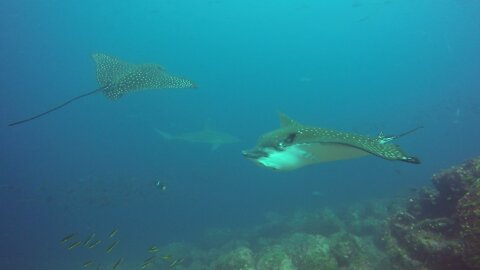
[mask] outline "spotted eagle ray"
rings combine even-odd
[[[202,130],[194,132],[185,133],[177,135],[172,135],[166,132],[156,129],[155,130],[163,139],[170,140],[177,140],[192,143],[199,143],[210,144],[212,151],[217,150],[221,146],[228,144],[238,143],[240,140],[234,136],[227,133],[212,129],[212,128],[207,127]]]
[[[96,76],[100,87],[94,90],[75,97],[49,110],[26,119],[11,123],[9,126],[13,126],[33,120],[63,107],[72,102],[84,97],[100,92],[106,95],[109,99],[114,100],[118,99],[127,93],[145,89],[191,88],[197,87],[193,82],[187,79],[169,74],[163,67],[157,64],[133,64],[125,62],[117,58],[96,52],[92,57],[96,65]]]
[[[255,148],[243,151],[242,154],[247,158],[262,166],[278,170],[293,170],[305,166],[318,163],[356,158],[370,155],[374,155],[387,160],[396,160],[410,163],[419,164],[420,160],[418,158],[406,155],[397,145],[390,143],[393,140],[413,132],[421,126],[399,135],[393,136],[385,136],[382,133],[376,137],[343,132],[322,128],[312,127],[303,125],[291,119],[284,114],[280,114],[281,127],[265,134],[261,136]]]

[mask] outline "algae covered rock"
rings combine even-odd
[[[269,213],[266,217],[266,222],[248,230],[242,229],[211,230],[202,248],[195,248],[184,245],[168,246],[161,250],[186,259],[177,269],[194,270],[332,270],[470,270],[480,269],[480,159],[475,159],[432,176],[433,187],[428,187],[417,190],[409,198],[397,200],[395,204],[376,201],[351,205],[333,211],[328,208],[298,211],[292,214]]]
[[[233,230],[225,228],[209,228],[204,234],[202,239],[200,239],[202,245],[207,248],[210,248],[222,246],[235,239],[235,233]]]
[[[406,211],[400,212],[391,218],[389,224],[389,234],[397,244],[399,250],[405,251],[405,255],[413,261],[421,262],[422,267],[429,269],[442,270],[473,269],[480,269],[480,159],[478,158],[466,162],[459,166],[455,166],[433,176],[432,181],[435,189],[423,188],[414,196],[408,200]]]
[[[293,264],[292,260],[282,248],[281,246],[277,245],[265,249],[261,254],[258,260],[257,265],[257,270],[298,270]]]
[[[384,224],[384,221],[373,218],[367,218],[369,219],[362,220],[358,220],[354,221],[349,224],[348,225],[348,231],[352,233],[353,234],[360,236],[373,236],[381,232],[382,225]]]
[[[448,214],[444,212],[443,206],[439,202],[439,197],[440,195],[438,191],[430,187],[422,187],[415,195],[408,199],[407,204],[407,212],[416,218],[429,218],[436,217],[447,216]]]
[[[308,234],[319,234],[324,236],[328,236],[337,232],[342,229],[343,223],[332,210],[328,208],[325,208],[320,211],[316,212],[297,211],[290,222],[288,227],[291,227],[290,231],[295,232],[302,232]]]
[[[400,212],[392,218],[389,225],[390,233],[394,238],[399,247],[409,259],[403,261],[418,262],[425,262],[430,268],[437,269],[464,269],[464,264],[461,258],[462,250],[462,246],[452,231],[453,227],[452,220],[447,218],[431,219],[418,219],[407,212]]]
[[[245,247],[240,247],[233,250],[222,256],[213,262],[211,269],[214,270],[255,270],[254,263],[254,259],[253,252],[249,248]]]
[[[465,251],[463,256],[464,260],[470,267],[474,267],[476,269],[480,269],[480,178],[478,178],[465,195],[459,200],[457,209],[461,231],[461,238],[463,242]]]
[[[444,215],[451,215],[455,214],[457,202],[463,197],[478,178],[480,178],[480,160],[479,158],[473,159],[466,162],[460,166],[455,166],[438,174],[435,174],[432,179],[433,184],[439,193],[438,204],[442,207]]]
[[[463,247],[463,261],[470,267],[476,269],[480,269],[480,158],[476,158],[468,161],[459,166],[455,166],[433,177],[433,183],[440,193],[439,202],[443,207],[445,212],[450,215],[458,222],[459,231],[458,234]]]
[[[289,226],[285,216],[279,214],[274,212],[268,212],[265,216],[265,222],[259,226],[256,227],[255,230],[256,237],[271,238],[278,238],[290,232],[292,228]]]
[[[407,251],[399,244],[397,240],[392,234],[390,230],[386,229],[381,237],[377,238],[375,242],[376,246],[384,252],[385,256],[381,260],[376,269],[402,270],[407,269],[422,269],[422,263],[410,257]]]
[[[353,235],[346,233],[339,233],[330,238],[331,244],[331,252],[340,267],[349,266],[353,259],[360,254],[360,246],[357,239]]]
[[[330,238],[330,251],[336,260],[340,269],[365,270],[374,269],[376,265],[378,265],[381,260],[383,253],[378,250],[374,245],[373,242],[365,238],[358,237],[346,232],[341,232],[334,235]]]
[[[313,235],[298,233],[296,233],[283,240],[282,243],[283,248],[287,253],[298,270],[309,270],[316,269],[329,270],[338,269],[337,262],[330,252],[330,248],[328,239],[320,235]]]
[[[340,216],[345,224],[346,230],[351,233],[358,236],[373,236],[379,233],[384,222],[383,220],[388,217],[388,212],[386,203],[382,201],[375,201],[375,203],[371,202],[360,204],[361,203],[355,204],[344,209],[340,212]]]

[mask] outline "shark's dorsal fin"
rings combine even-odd
[[[301,124],[292,119],[285,114],[281,112],[279,112],[279,118],[281,127],[288,127],[297,126],[301,126]]]
[[[215,143],[211,145],[211,150],[214,151],[218,150],[218,149],[221,145],[217,143]]]
[[[214,124],[210,118],[208,118],[204,120],[203,126],[203,130],[208,131],[215,130],[216,125]]]

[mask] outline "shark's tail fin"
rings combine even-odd
[[[156,133],[160,135],[163,139],[168,140],[170,140],[175,139],[173,138],[175,137],[170,134],[166,132],[164,132],[160,130],[155,128]]]

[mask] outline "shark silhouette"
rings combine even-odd
[[[376,137],[343,132],[321,128],[305,126],[291,119],[281,112],[280,116],[281,127],[265,134],[260,137],[256,147],[250,150],[246,150],[242,152],[245,157],[262,166],[278,170],[292,170],[313,164],[332,161],[349,159],[361,157],[369,155],[374,155],[387,160],[394,160],[417,164],[421,163],[418,158],[406,155],[397,145],[390,143],[393,140],[417,130],[419,127],[399,135],[393,136],[385,136],[382,134]]]
[[[115,57],[99,53],[95,53],[92,57],[96,65],[96,76],[100,87],[94,90],[75,97],[49,110],[26,119],[11,123],[9,126],[18,125],[36,119],[61,108],[78,99],[100,92],[106,95],[109,99],[114,100],[118,99],[127,93],[144,89],[157,89],[180,88],[196,88],[196,85],[191,81],[187,79],[169,74],[163,67],[157,64],[133,64],[125,62]]]
[[[207,127],[202,130],[198,131],[185,133],[176,135],[172,135],[166,132],[156,129],[155,130],[163,139],[170,140],[175,140],[187,142],[192,143],[200,143],[207,144],[211,146],[212,151],[217,150],[219,147],[227,144],[231,144],[236,143],[241,141],[236,137],[227,133],[212,129]]]

